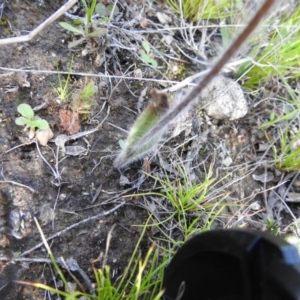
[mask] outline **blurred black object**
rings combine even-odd
[[[209,231],[193,237],[180,248],[166,269],[164,277],[164,283],[165,293],[163,299],[168,300],[262,300],[300,300],[300,259],[296,248],[283,240],[268,233],[254,230],[232,229],[226,230]]]

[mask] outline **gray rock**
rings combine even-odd
[[[243,117],[247,114],[248,110],[248,106],[242,89],[238,83],[231,79],[222,76],[218,76],[212,80],[212,81],[205,89],[202,93],[200,102],[207,114],[211,117],[215,119],[224,120],[235,120]]]

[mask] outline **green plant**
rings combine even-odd
[[[15,121],[16,124],[22,126],[26,125],[32,129],[38,128],[39,129],[48,129],[49,125],[47,121],[43,119],[42,119],[38,116],[34,115],[34,112],[32,108],[27,104],[23,103],[19,105],[18,104],[17,110],[21,115],[21,117],[18,117]]]
[[[280,132],[280,141],[279,152],[275,146],[273,146],[274,162],[275,167],[284,172],[294,171],[300,169],[300,131],[294,137],[290,138],[288,129]]]
[[[170,180],[166,173],[165,179],[154,178],[161,184],[162,190],[161,196],[167,199],[172,205],[176,212],[184,212],[184,214],[191,213],[198,211],[202,211],[214,205],[205,203],[205,199],[207,195],[209,188],[213,182],[212,175],[212,170],[211,168],[202,183],[198,184],[195,183],[191,184],[189,180],[188,176],[184,170],[185,169],[178,164],[177,169],[180,175],[178,180],[176,180],[176,183],[170,181]]]
[[[123,166],[143,156],[149,151],[154,148],[161,136],[161,132],[156,133],[152,135],[150,139],[143,143],[140,143],[140,141],[148,132],[165,114],[169,107],[167,95],[163,93],[158,93],[155,89],[151,93],[152,99],[154,103],[149,105],[148,106],[137,119],[129,133],[128,137],[125,143],[122,144],[123,146],[119,155],[115,161],[115,166]]]
[[[300,4],[298,3],[295,9],[291,9],[292,13],[290,14],[282,14],[280,17],[280,26],[277,27],[270,33],[263,30],[250,40],[251,50],[248,55],[252,60],[246,62],[241,65],[238,70],[235,77],[243,79],[243,85],[250,90],[254,90],[268,82],[269,78],[284,78],[288,80],[294,79],[300,77],[299,63],[300,41],[300,31],[298,25],[300,21]],[[275,21],[272,19],[267,22],[271,24]]]
[[[98,36],[105,35],[106,33],[106,29],[104,28],[99,27],[100,24],[106,21],[107,20],[92,20],[93,13],[95,12],[96,4],[97,4],[97,0],[92,0],[91,4],[88,7],[86,0],[82,0],[86,13],[83,22],[78,20],[74,20],[73,24],[65,22],[60,22],[59,24],[65,29],[72,32],[76,35],[80,35],[84,37],[77,40],[73,41],[69,43],[69,48],[74,47],[78,45],[88,38],[96,37]]]
[[[224,204],[223,200],[227,197],[228,193],[212,196],[212,191],[218,182],[214,183],[212,176],[213,170],[211,166],[201,183],[192,183],[189,178],[190,174],[186,170],[184,166],[178,163],[174,171],[178,174],[175,180],[170,179],[166,171],[164,171],[164,178],[154,176],[147,174],[159,184],[160,191],[151,191],[144,193],[135,194],[134,196],[141,196],[144,198],[158,199],[158,203],[162,203],[162,209],[158,209],[154,214],[150,216],[152,220],[148,227],[155,228],[154,231],[159,231],[161,237],[157,239],[163,243],[159,246],[167,253],[171,253],[192,235],[206,231],[211,229],[211,227],[224,212],[224,208],[232,204]],[[176,228],[176,234],[180,233],[183,239],[178,240],[162,229],[168,227]],[[132,197],[132,195],[128,195],[124,197]],[[155,218],[158,215],[163,217]],[[168,245],[167,248],[162,245]]]
[[[298,95],[293,88],[289,85],[287,81],[284,77],[279,77],[283,84],[282,87],[287,91],[290,99],[280,97],[283,102],[288,104],[289,109],[287,109],[281,113],[276,113],[272,112],[270,115],[269,120],[260,125],[259,128],[264,131],[276,125],[282,122],[288,122],[294,119],[300,111],[300,106],[298,98]]]
[[[52,85],[52,87],[57,96],[59,101],[64,101],[68,98],[71,93],[71,92],[68,91],[68,85],[69,85],[72,68],[73,62],[73,57],[72,59],[69,68],[68,72],[67,77],[64,83],[62,81],[60,73],[58,71],[58,79],[59,87],[57,87],[57,88]]]
[[[274,164],[276,168],[284,172],[287,171],[294,171],[300,169],[300,132],[295,134],[289,130],[289,124],[293,122],[298,122],[296,118],[300,111],[300,107],[297,94],[290,86],[282,76],[281,81],[283,82],[283,86],[289,94],[290,99],[282,98],[284,105],[283,107],[289,107],[280,113],[278,112],[271,112],[270,114],[269,121],[263,123],[258,127],[265,133],[265,137],[267,137],[269,142],[274,144],[272,147],[274,159]],[[270,139],[267,131],[271,128],[271,129],[276,130],[276,125],[278,128],[278,137],[279,143],[275,143]],[[272,137],[275,134],[271,134]]]
[[[99,300],[138,300],[143,299],[160,300],[163,294],[162,285],[163,271],[169,261],[164,255],[163,260],[162,262],[156,248],[152,245],[143,259],[141,258],[140,254],[138,254],[141,241],[145,233],[146,225],[136,245],[132,255],[120,281],[113,283],[111,279],[110,270],[109,266],[104,266],[103,269],[97,269],[92,265],[96,281],[95,294],[91,295],[80,291],[71,291],[68,283],[49,246],[37,221],[35,220],[39,231],[54,268],[63,282],[65,291],[54,288],[41,283],[21,281],[17,281],[17,283],[22,284],[29,285],[49,291],[54,294],[62,296],[69,300],[78,299],[78,297],[83,296],[88,300],[96,299]]]
[[[78,92],[74,93],[74,94],[73,100],[71,106],[73,111],[75,111],[80,114],[89,114],[94,103],[93,101],[93,97],[96,92],[95,87],[95,83],[92,81],[89,82],[85,82],[83,87],[80,91],[78,94]]]
[[[273,235],[277,236],[279,233],[279,225],[277,221],[276,220],[272,220],[269,218],[267,218],[266,221],[267,230],[273,234]]]
[[[158,65],[157,61],[151,58],[151,50],[150,45],[147,41],[143,41],[142,44],[143,47],[145,51],[142,51],[141,53],[141,57],[143,61],[147,63],[152,65],[153,67],[157,67]]]
[[[167,0],[167,3],[176,13],[181,14],[182,11],[183,18],[189,21],[196,22],[202,19],[223,19],[231,15],[233,13],[229,10],[231,9],[233,4],[239,1],[225,0],[218,1],[212,0]]]
[[[167,202],[171,204],[174,210],[174,218],[178,220],[178,227],[181,229],[186,240],[190,235],[204,231],[209,230],[212,224],[224,209],[225,205],[223,204],[221,199],[213,202],[207,200],[208,192],[213,188],[212,167],[205,175],[204,180],[200,183],[191,183],[189,177],[184,168],[177,164],[177,170],[179,174],[179,179],[172,183],[166,173],[164,179],[152,177],[158,181],[161,186],[162,190],[160,193],[156,193],[154,194],[167,200]],[[197,225],[201,219],[201,217],[203,222],[201,228]],[[202,218],[205,214],[207,215],[205,222]],[[191,219],[190,216],[194,216]]]
[[[106,22],[110,20],[109,19],[108,17],[117,15],[119,12],[119,10],[117,6],[109,5],[105,6],[105,5],[101,3],[97,3],[96,7],[95,8],[95,12],[99,14],[100,17],[103,17],[102,22]]]

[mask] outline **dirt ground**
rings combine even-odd
[[[104,203],[115,197],[116,203],[120,202],[118,195],[123,189],[120,185],[120,175],[118,170],[112,168],[112,160],[119,147],[118,140],[125,134],[105,123],[99,131],[86,137],[86,143],[82,140],[73,141],[71,145],[79,145],[91,148],[88,153],[79,157],[67,157],[58,164],[61,175],[61,185],[57,185],[50,169],[41,158],[37,151],[36,144],[25,145],[5,154],[5,151],[22,143],[22,137],[27,135],[14,122],[17,115],[17,105],[24,102],[34,107],[47,101],[47,108],[39,112],[40,117],[46,117],[56,135],[63,132],[59,126],[58,110],[51,84],[57,84],[57,75],[49,76],[42,74],[28,74],[29,87],[24,87],[19,82],[16,73],[7,72],[8,75],[0,78],[1,92],[0,110],[2,119],[0,133],[1,172],[5,178],[31,187],[34,191],[14,185],[1,183],[1,195],[2,245],[6,252],[1,255],[22,253],[40,243],[41,239],[32,220],[25,223],[26,229],[21,239],[17,239],[9,233],[11,225],[10,219],[12,210],[21,211],[31,216],[36,216],[42,224],[43,232],[47,237],[75,223],[114,208],[114,204],[106,205]],[[73,257],[88,276],[92,276],[90,260],[96,259],[105,248],[108,231],[116,223],[115,236],[111,242],[108,263],[115,272],[115,276],[119,275],[126,265],[140,234],[140,229],[131,226],[135,224],[143,224],[147,216],[147,212],[132,205],[126,205],[107,216],[94,220],[67,232],[51,241],[51,248],[55,256]],[[67,44],[61,41],[69,39],[69,34],[55,23],[46,28],[38,37],[29,42],[1,47],[0,65],[4,67],[21,68],[33,68],[39,70],[54,70],[58,59],[66,72],[73,54],[68,50]],[[38,292],[33,296],[31,291],[19,285],[12,287],[11,280],[18,279],[51,283],[51,272],[42,264],[27,264],[25,262],[12,265],[1,264],[1,299],[40,299],[42,293]],[[29,2],[9,1],[5,7],[4,13],[12,28],[23,34],[37,26],[62,5],[65,1]],[[134,122],[135,114],[117,105],[111,109],[107,121],[126,130]],[[78,72],[101,72],[94,67],[92,58],[81,58],[79,54],[74,60],[73,68]],[[40,150],[45,159],[54,167],[56,147],[52,142],[48,147],[41,147]],[[83,123],[81,131],[96,127],[106,116],[107,104],[105,109],[91,120],[91,124]],[[125,102],[129,107],[134,105],[134,99],[123,87],[122,94],[113,96],[116,102]],[[45,250],[41,247],[28,255],[36,257],[45,257]],[[8,25],[0,28],[2,37],[7,36],[10,31]],[[94,110],[99,112],[105,101],[98,100]],[[102,191],[97,199],[92,204],[92,200],[99,186]],[[18,86],[17,92],[6,92],[8,87]],[[59,159],[64,158],[60,152]],[[54,212],[55,218],[51,220]],[[71,84],[75,84],[75,78]]]
[[[49,241],[54,257],[73,258],[89,277],[93,278],[90,260],[98,258],[100,252],[105,251],[107,235],[112,226],[116,224],[110,245],[108,263],[114,271],[114,277],[119,276],[126,266],[142,230],[134,225],[144,224],[148,217],[148,211],[143,208],[143,199],[136,197],[124,200],[121,195],[135,192],[140,188],[146,190],[152,186],[153,181],[146,179],[143,185],[139,184],[143,168],[143,162],[139,161],[131,165],[120,173],[113,165],[114,158],[120,149],[119,141],[126,138],[126,132],[136,119],[140,103],[139,98],[145,88],[161,87],[152,82],[124,81],[113,79],[103,84],[99,78],[92,77],[99,90],[92,110],[85,118],[80,115],[81,125],[80,132],[93,129],[103,122],[99,130],[81,138],[67,142],[67,146],[80,146],[85,148],[86,152],[76,156],[66,155],[51,141],[44,147],[28,140],[27,134],[22,127],[16,125],[14,120],[18,117],[17,106],[21,103],[29,103],[33,108],[45,103],[44,107],[35,113],[48,121],[56,139],[58,135],[66,133],[59,118],[59,110],[70,108],[70,103],[58,103],[53,88],[58,86],[57,74],[51,74],[26,71],[22,73],[0,69],[0,166],[1,170],[0,187],[0,251],[3,259],[0,263],[0,298],[5,300],[14,299],[43,299],[44,292],[11,282],[18,279],[54,285],[52,270],[46,263],[33,261],[38,258],[48,258],[44,246],[40,246],[41,238],[32,217],[38,218],[45,236],[49,237],[71,226],[94,216],[99,216],[63,232]],[[95,74],[100,72],[115,75],[124,74],[129,67],[135,63],[136,58],[130,50],[121,49],[115,53],[120,63],[121,69],[110,61],[98,67],[95,61],[104,50],[109,58],[113,51],[101,48],[82,57],[81,50],[69,51],[68,44],[72,35],[58,25],[57,20],[30,41],[0,47],[0,67],[31,70],[67,71],[73,58],[72,70],[81,73]],[[5,2],[0,33],[1,38],[26,34],[57,10],[65,1],[58,0],[48,1],[26,1],[12,0]],[[250,133],[251,119],[247,117],[238,122],[205,123],[202,128],[210,131],[207,138],[209,151],[215,142],[224,141],[231,151],[229,155],[237,165],[250,161],[253,150]],[[217,175],[222,178],[231,171],[230,182],[246,177],[246,181],[230,185],[231,194],[228,200],[230,202],[246,199],[251,203],[260,203],[255,219],[247,220],[255,227],[261,227],[263,216],[259,211],[264,202],[263,183],[254,180],[249,176],[252,166],[248,166],[236,172],[225,168]],[[77,90],[88,76],[71,76],[70,89]],[[203,167],[208,167],[212,158],[204,154],[198,160],[207,160],[207,165],[195,170],[199,179],[203,175]],[[142,70],[145,78],[156,78],[157,74],[153,69],[144,66]],[[146,251],[151,242],[149,238],[154,234],[150,230],[143,240],[141,251]],[[231,226],[238,225],[238,217],[221,220]],[[227,185],[230,179],[224,179],[216,188]],[[151,165],[152,170],[159,167],[154,159]],[[255,167],[257,173],[264,172],[264,168]],[[148,100],[148,91],[144,97],[145,104]],[[194,73],[192,63],[188,72]],[[59,20],[68,21],[67,17],[63,16]],[[239,209],[232,208],[231,215]],[[19,223],[24,220],[24,229]],[[217,168],[221,163],[216,160]],[[276,184],[275,179],[271,184]],[[218,157],[217,151],[214,157]]]

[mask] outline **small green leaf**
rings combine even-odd
[[[148,62],[152,59],[145,53],[141,53],[141,57],[145,62],[150,63]]]
[[[33,128],[37,127],[37,123],[36,122],[38,121],[34,121],[27,119],[26,124],[28,126],[32,128]]]
[[[142,45],[148,55],[150,52],[150,45],[147,41],[143,41],[142,44]]]
[[[77,26],[82,24],[82,21],[77,19],[73,20],[72,21],[72,25]]]
[[[113,16],[117,15],[119,12],[119,10],[117,6],[116,5],[113,13]],[[111,12],[113,8],[113,5],[108,5],[107,8],[108,11]]]
[[[100,3],[99,2],[96,6],[95,11],[97,13],[101,16],[99,17],[104,17],[108,16],[108,12],[104,4]]]
[[[26,124],[30,127],[33,128],[45,129],[49,128],[49,125],[47,121],[42,119],[38,119],[40,120],[27,120]]]
[[[88,10],[87,9],[88,16],[88,20],[90,21],[93,14],[95,10],[96,5],[98,1],[96,0],[92,0],[90,4],[90,6]]]
[[[47,121],[42,119],[37,120],[35,121],[36,125],[35,127],[38,127],[40,129],[48,129],[49,127],[49,125]]]
[[[36,115],[37,116],[35,116],[32,118],[31,119],[32,121],[36,121],[42,119],[40,117]]]
[[[99,36],[101,35],[105,35],[107,31],[105,28],[101,28],[88,34],[89,37]]]
[[[60,22],[59,25],[63,27],[63,28],[72,32],[77,33],[83,35],[84,35],[84,31],[80,28],[82,27],[75,27],[70,24],[66,22]]]
[[[149,63],[152,64],[153,67],[157,67],[158,65],[157,61],[153,59],[152,60],[151,58]]]
[[[150,64],[154,67],[157,67],[158,65],[156,61],[148,56],[146,53],[142,53],[141,56],[141,57],[145,62]]]
[[[24,104],[21,104],[17,107],[17,111],[24,117],[28,119],[29,119],[33,118],[34,114],[34,113],[31,107],[30,106],[30,105],[23,103]]]
[[[23,117],[18,117],[15,121],[16,124],[22,126],[26,125],[27,123],[27,119]]]
[[[229,31],[227,27],[221,27],[221,35],[222,39],[223,49],[227,49],[229,47],[230,41],[230,35]]]
[[[68,44],[68,48],[72,48],[75,47],[80,44],[85,40],[85,38],[81,38],[81,39],[73,41]]]
[[[82,2],[84,6],[86,11],[88,11],[88,6],[85,0],[82,0]]]
[[[126,146],[126,145],[125,141],[121,139],[120,141],[119,139],[119,144],[122,150],[123,149],[124,150]]]

